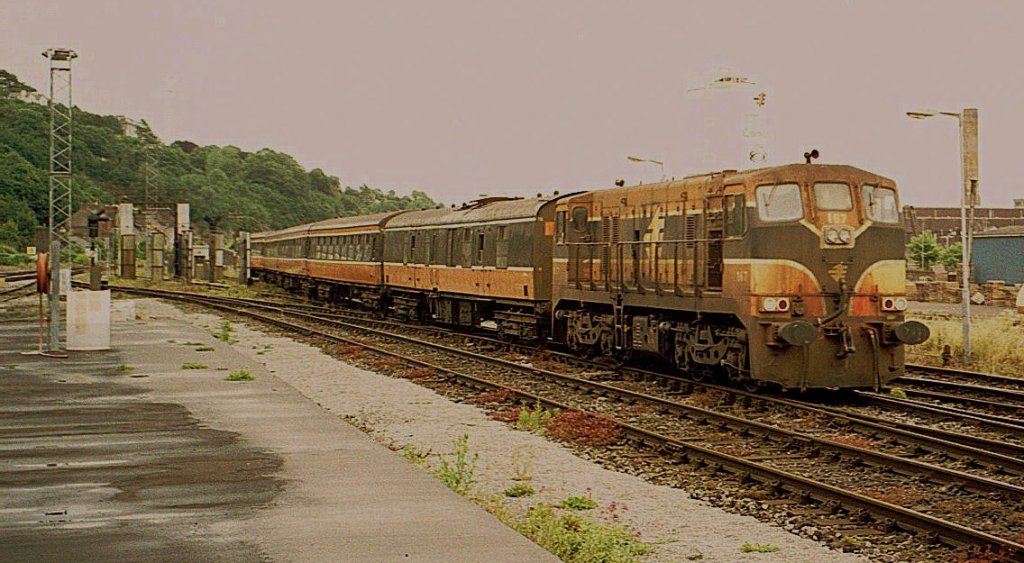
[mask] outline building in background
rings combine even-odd
[[[993,281],[1002,281],[1008,284],[1019,284],[1024,283],[1024,226],[1008,226],[974,234],[973,270],[974,282],[979,283],[985,283]]]
[[[946,246],[959,242],[961,207],[917,207],[907,205],[902,209],[907,241],[912,237],[926,231],[931,231],[942,245]],[[1014,200],[1015,208],[974,208],[973,233],[980,234],[1006,227],[1024,227],[1024,200]]]

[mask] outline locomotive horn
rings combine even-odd
[[[812,159],[817,159],[819,156],[819,150],[815,149],[810,150],[812,151],[806,152],[803,155],[806,160],[806,164],[811,164]]]

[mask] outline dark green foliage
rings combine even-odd
[[[193,222],[198,229],[217,227],[228,231],[277,229],[330,217],[434,206],[434,202],[422,191],[403,196],[362,185],[358,188],[343,187],[340,180],[318,168],[307,172],[291,156],[266,148],[250,154],[232,146],[200,146],[184,139],[164,145],[142,120],[138,138],[123,136],[120,118],[93,114],[74,108],[74,154],[73,207],[89,202],[143,201],[147,142],[156,142],[157,177],[160,188],[158,199],[162,203],[191,202]],[[0,245],[19,247],[31,243],[34,226],[46,224],[48,207],[48,108],[8,97],[11,93],[34,90],[6,71],[0,70]]]
[[[959,243],[946,247],[941,246],[931,231],[926,231],[913,237],[907,245],[907,253],[911,261],[917,264],[920,268],[925,269],[937,264],[941,264],[948,270],[958,268],[961,263],[961,247]]]

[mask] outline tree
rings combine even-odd
[[[918,263],[920,268],[926,269],[941,261],[943,254],[943,248],[940,247],[934,235],[931,231],[926,231],[913,237],[907,245],[907,251],[912,260]]]
[[[941,249],[941,255],[939,260],[946,269],[948,271],[952,271],[960,268],[962,261],[962,246],[960,242]]]

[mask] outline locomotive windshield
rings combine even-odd
[[[897,223],[899,219],[895,190],[889,188],[879,187],[865,184],[862,188],[862,196],[867,217],[873,221],[887,223]]]
[[[796,183],[760,185],[756,190],[756,196],[760,220],[769,222],[792,221],[802,218],[803,214],[803,207],[800,188]]]
[[[852,198],[850,188],[847,184],[843,183],[827,182],[819,182],[814,185],[814,193],[816,205],[819,210],[830,211],[848,211],[852,209]]]

